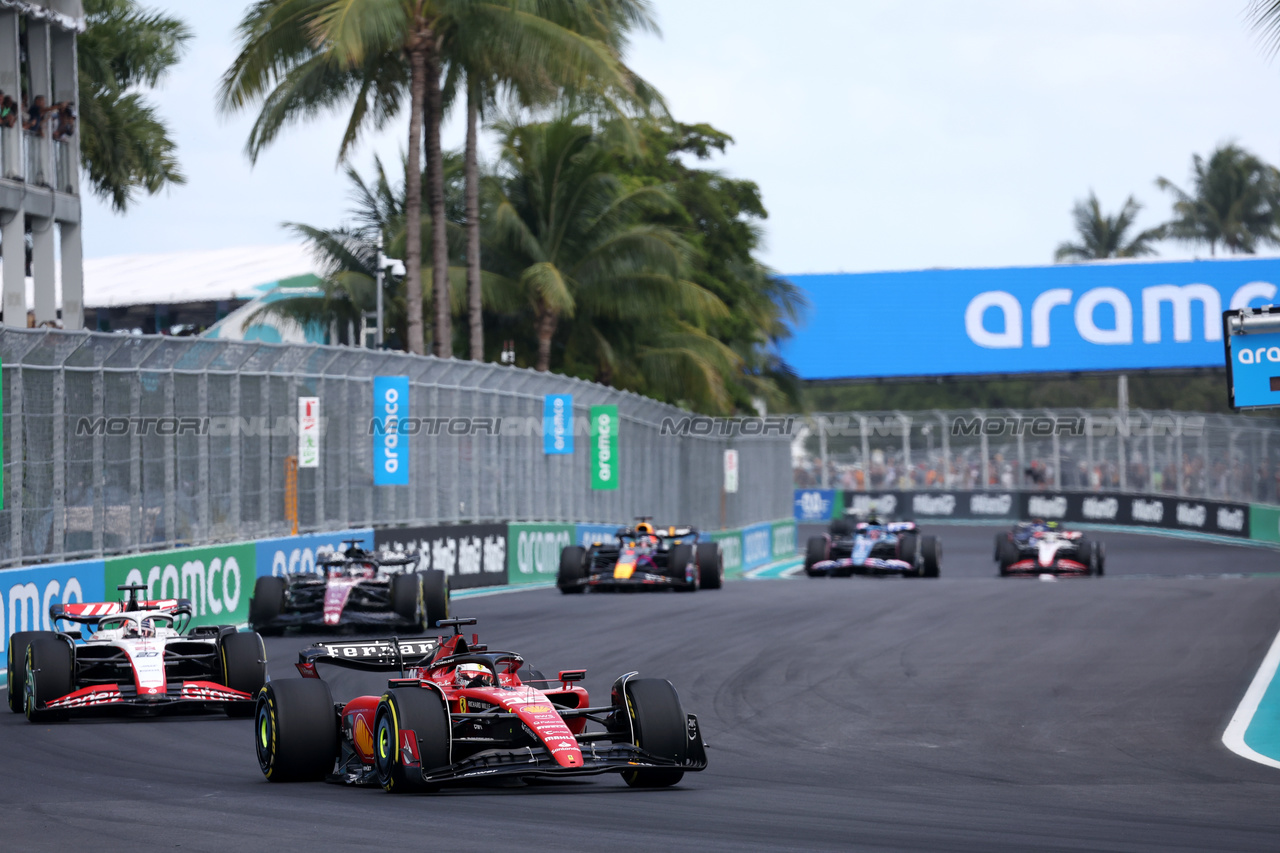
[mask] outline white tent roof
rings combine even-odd
[[[127,305],[172,303],[252,298],[261,295],[283,279],[320,272],[308,249],[299,243],[171,253],[130,255],[84,260],[84,305],[93,308]]]

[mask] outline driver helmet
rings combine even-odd
[[[635,529],[637,534],[653,534],[654,530],[653,526],[646,522],[640,522]]]
[[[157,633],[155,624],[152,619],[144,619],[139,621],[139,632],[141,637],[146,638],[154,638]]]
[[[867,523],[872,524],[880,524],[877,506],[875,502],[871,502],[868,506],[867,517]]]
[[[490,670],[477,664],[460,664],[455,671],[455,687],[470,687],[493,686],[493,678]]]

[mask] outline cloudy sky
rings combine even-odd
[[[790,273],[1049,263],[1057,243],[1071,237],[1070,206],[1092,188],[1110,211],[1132,193],[1144,205],[1143,228],[1167,218],[1170,199],[1153,185],[1160,174],[1185,186],[1192,156],[1230,139],[1280,164],[1280,60],[1269,60],[1244,21],[1245,0],[853,0],[794,0],[786,5],[745,0],[653,0],[663,36],[638,38],[627,61],[665,94],[678,120],[710,123],[734,136],[737,144],[713,166],[759,183],[768,209],[766,263]],[[235,52],[234,29],[245,4],[231,1],[150,0],[189,21],[196,35],[187,56],[155,97],[175,133],[188,183],[159,197],[144,199],[123,218],[97,202],[86,204],[86,257],[287,242],[284,220],[334,227],[345,218],[346,187],[334,164],[342,123],[337,118],[294,127],[252,168],[242,152],[250,117],[221,118],[214,111],[214,90]],[[365,169],[376,152],[393,159],[403,147],[408,117],[358,149],[353,163]],[[462,144],[456,121],[446,128],[446,145]],[[1165,257],[1191,257],[1190,249],[1166,244]]]

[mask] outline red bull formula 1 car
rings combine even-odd
[[[810,577],[847,577],[853,575],[900,575],[906,577],[939,577],[942,546],[935,536],[921,534],[914,521],[884,522],[874,518],[853,524],[844,518],[833,522],[829,533],[809,538],[803,570]]]
[[[256,697],[266,678],[266,653],[259,634],[237,632],[233,626],[205,626],[184,630],[191,617],[191,603],[186,599],[141,600],[145,585],[133,584],[118,587],[128,595],[124,602],[53,604],[49,609],[50,623],[62,620],[81,624],[91,633],[80,646],[72,634],[56,631],[17,632],[10,637],[8,651],[8,700],[11,711],[24,713],[32,723],[66,719],[73,712],[97,712],[116,709],[149,715],[170,711],[224,711],[229,716],[251,716]]]
[[[272,782],[323,780],[354,785],[379,785],[391,793],[433,791],[447,784],[490,778],[570,777],[617,772],[633,787],[664,787],[676,784],[686,772],[706,769],[706,753],[696,716],[685,713],[671,682],[626,673],[614,682],[609,703],[593,707],[582,685],[585,670],[563,670],[552,680],[525,666],[523,658],[512,651],[491,651],[473,634],[468,642],[460,626],[475,624],[474,618],[441,621],[441,627],[453,627],[453,636],[322,643],[302,651],[297,666],[304,678],[272,679],[259,694],[254,730],[256,751],[262,772]],[[385,692],[337,705],[317,669],[318,663],[392,674]]]
[[[371,551],[363,548],[361,539],[345,541],[346,549],[319,555],[316,572],[298,572],[283,576],[266,576],[257,578],[249,610],[249,622],[261,634],[280,634],[288,627],[331,628],[342,626],[372,627],[418,632],[449,616],[449,592],[446,574],[440,570],[413,571],[419,562],[418,555],[395,552]]]
[[[995,538],[995,557],[1001,577],[1010,576],[1038,577],[1043,574],[1072,577],[1103,576],[1105,568],[1105,549],[1103,543],[1088,539],[1082,532],[1063,529],[1056,523],[1037,519],[1016,524],[1011,531],[997,534]]]
[[[618,529],[615,543],[594,543],[589,547],[567,546],[562,551],[556,585],[563,594],[578,594],[590,589],[600,591],[626,591],[672,589],[691,593],[700,589],[720,589],[723,582],[723,556],[716,542],[699,542],[699,532],[693,527],[655,528],[645,517],[633,528],[626,527]]]

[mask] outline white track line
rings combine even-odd
[[[1229,750],[1249,760],[1272,767],[1280,768],[1280,761],[1261,754],[1254,750],[1245,743],[1244,737],[1264,696],[1272,681],[1280,664],[1280,633],[1275,639],[1223,734],[1222,741]]]

